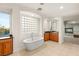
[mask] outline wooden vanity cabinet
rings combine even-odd
[[[3,54],[3,48],[2,41],[0,41],[0,56],[4,55]]]
[[[12,38],[4,38],[6,39],[1,39],[0,42],[0,56],[3,56],[8,55],[12,53],[13,53],[13,42]]]
[[[10,39],[4,40],[3,49],[3,55],[7,55],[12,53],[12,39],[8,38]]]
[[[58,32],[47,32],[45,33],[44,34],[44,40],[47,41],[49,40],[52,41],[58,42],[59,38],[57,37],[59,37]]]
[[[49,39],[49,34],[51,33],[44,33],[44,41],[48,41]]]

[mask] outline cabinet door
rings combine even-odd
[[[12,39],[7,39],[6,41],[5,39],[3,46],[4,44],[4,50],[3,48],[4,52],[4,55],[8,55],[8,54],[12,53]]]
[[[58,34],[56,33],[54,37],[55,41],[58,42]]]
[[[0,56],[4,55],[3,54],[3,48],[2,41],[0,41]]]
[[[54,34],[52,33],[50,33],[50,40],[54,41]]]
[[[57,42],[58,42],[58,33],[50,33],[50,40]]]
[[[44,40],[47,41],[49,40],[49,33],[45,33],[44,36]]]

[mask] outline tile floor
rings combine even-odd
[[[76,42],[79,42],[79,41],[76,41],[75,42],[75,43],[69,42],[71,40],[68,41],[64,40],[66,41],[62,44],[60,44],[56,42],[49,41],[45,42],[45,44],[37,49],[36,49],[32,51],[22,50],[18,52],[16,52],[9,56],[79,56],[79,44],[75,44]],[[79,37],[78,39],[79,40]],[[68,40],[68,39],[67,38],[67,40]],[[77,39],[76,39],[76,40],[77,40]]]

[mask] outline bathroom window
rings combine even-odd
[[[34,17],[22,14],[21,15],[21,31],[23,34],[32,33],[38,33],[40,29],[40,22],[39,18]]]
[[[10,32],[10,14],[4,12],[0,12],[0,37],[5,37],[9,36]]]

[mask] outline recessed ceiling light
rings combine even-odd
[[[61,11],[64,7],[62,6],[60,6]]]
[[[34,14],[30,15],[33,16],[34,16]]]
[[[44,3],[40,3],[40,5],[44,5]]]

